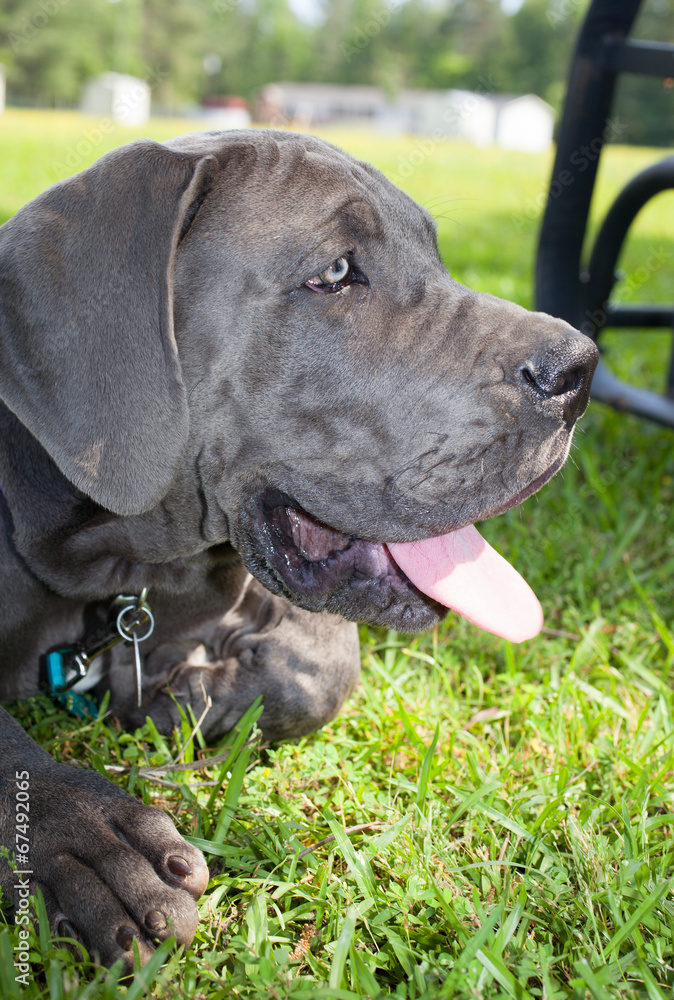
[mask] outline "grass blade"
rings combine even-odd
[[[482,947],[476,952],[476,956],[482,964],[485,969],[493,976],[514,1000],[534,1000],[533,996],[520,984],[517,981],[513,975],[506,967],[500,958],[494,955],[486,948]]]
[[[439,737],[439,725],[437,725],[431,743],[425,753],[420,774],[416,799],[416,803],[420,811],[422,811],[426,797],[429,778],[432,763]]]
[[[356,925],[356,909],[353,905],[348,907],[341,932],[336,945],[330,970],[329,985],[333,990],[341,987],[344,975],[345,966]]]
[[[656,887],[618,930],[614,935],[604,951],[607,956],[618,949],[623,942],[635,931],[644,920],[655,908],[659,902],[672,885],[674,878],[670,878]]]

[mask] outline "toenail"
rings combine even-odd
[[[148,929],[157,932],[166,928],[167,922],[164,914],[156,910],[148,912],[145,917],[145,924]]]
[[[66,919],[62,918],[57,923],[55,930],[55,937],[68,937],[77,940],[77,933],[71,923]]]
[[[121,926],[118,931],[116,940],[119,946],[125,951],[131,950],[134,937],[137,937],[137,932],[134,927],[126,926]]]
[[[172,874],[186,878],[192,875],[192,870],[186,861],[182,857],[176,856],[172,856],[167,859],[167,867]]]

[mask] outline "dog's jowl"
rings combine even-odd
[[[441,265],[431,217],[375,170],[317,139],[283,132],[202,133],[165,143],[139,142],[118,150],[31,202],[0,230],[0,699],[6,703],[34,694],[43,685],[109,690],[112,714],[131,727],[150,716],[164,733],[179,720],[175,701],[205,715],[201,729],[212,740],[229,730],[258,695],[263,696],[262,732],[271,740],[307,734],[333,717],[359,680],[356,620],[409,631],[434,625],[451,605],[483,627],[517,641],[539,631],[540,607],[522,579],[481,540],[472,524],[516,505],[541,487],[565,462],[575,420],[586,406],[597,349],[565,323],[459,286]],[[0,708],[0,841],[23,862],[15,835],[18,782],[29,781],[29,886],[41,887],[55,932],[76,935],[104,963],[132,956],[135,937],[144,959],[165,935],[191,941],[208,872],[202,856],[179,836],[165,814],[141,804],[91,770],[56,763]],[[11,902],[17,877],[0,857],[0,884]]]

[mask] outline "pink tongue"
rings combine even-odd
[[[520,642],[538,635],[543,623],[542,610],[539,601],[529,586],[514,568],[485,541],[473,524],[445,535],[411,543],[394,543],[386,545],[393,559],[418,589],[441,604],[456,611],[483,629],[514,642]]]

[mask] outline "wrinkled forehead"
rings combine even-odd
[[[339,232],[356,243],[375,241],[381,243],[405,233],[406,239],[435,240],[435,227],[431,218],[420,206],[388,181],[384,175],[369,165],[356,160],[336,148],[316,140],[306,145],[281,147],[281,160],[279,176],[270,178],[270,186],[276,190],[276,201],[283,202],[310,225],[318,225],[327,230]]]
[[[245,217],[245,230],[249,239],[259,236],[272,240],[287,237],[290,233],[315,244],[324,240],[356,248],[365,244],[395,244],[402,239],[426,246],[435,244],[435,226],[430,215],[371,166],[356,160],[330,144],[314,137],[289,133],[252,130],[227,137],[223,135],[199,138],[199,151],[215,153],[223,166],[213,191],[219,210],[230,218]],[[172,143],[173,148],[186,148],[185,137]],[[218,222],[211,214],[211,224]]]

